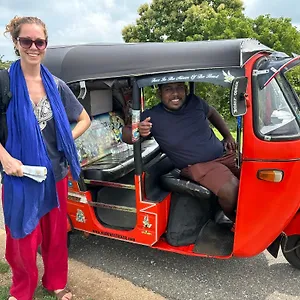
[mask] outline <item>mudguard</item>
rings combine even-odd
[[[277,258],[282,239],[283,239],[283,235],[282,234],[278,236],[274,241],[267,249],[268,252],[275,258]]]
[[[298,212],[296,214],[284,230],[284,232],[287,236],[296,235],[300,235],[300,210],[298,210]]]

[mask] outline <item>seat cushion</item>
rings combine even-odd
[[[160,183],[162,187],[168,191],[192,195],[194,197],[205,199],[211,198],[216,196],[211,192],[211,191],[196,182],[192,181],[181,176],[181,174],[180,170],[176,169],[175,169],[170,172],[160,177]]]
[[[94,163],[87,166],[82,167],[84,179],[95,180],[112,181],[124,176],[130,172],[134,170],[134,163],[133,146],[131,145],[124,151],[117,151],[118,149],[116,147],[115,151],[104,157]],[[144,164],[148,163],[151,160],[159,154],[160,150],[158,143],[154,139],[143,141],[141,146],[142,150],[142,159]]]

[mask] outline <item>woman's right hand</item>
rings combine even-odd
[[[21,166],[23,165],[21,161],[12,157],[6,150],[5,152],[7,153],[3,153],[2,157],[1,162],[4,172],[8,175],[21,177],[23,176],[23,172]]]

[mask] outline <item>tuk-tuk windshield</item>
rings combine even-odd
[[[271,80],[267,86],[262,89],[258,88],[257,91],[257,96],[258,110],[256,118],[258,126],[256,127],[260,136],[267,140],[270,139],[282,139],[299,138],[300,134],[300,128],[297,119],[299,115],[299,104],[296,99],[285,79],[281,74],[279,74]]]

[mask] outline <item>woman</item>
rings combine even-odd
[[[37,247],[41,244],[42,256],[44,264],[44,274],[42,280],[44,288],[53,293],[57,299],[70,300],[73,294],[66,289],[68,268],[67,245],[67,213],[66,209],[67,195],[67,162],[69,163],[73,178],[78,179],[80,168],[74,142],[90,125],[90,120],[89,116],[64,82],[54,77],[41,63],[45,54],[48,40],[47,31],[44,23],[36,17],[14,17],[6,27],[5,33],[10,33],[16,54],[21,58],[12,64],[9,71],[12,96],[7,112],[8,138],[4,148],[0,143],[0,159],[3,169],[3,205],[7,236],[6,249],[6,258],[12,270],[12,285],[9,299],[32,300],[38,281],[38,272],[36,264]],[[42,166],[47,168],[47,176],[44,182],[39,183],[27,177],[23,176],[22,165]],[[70,122],[78,122],[71,133]]]

